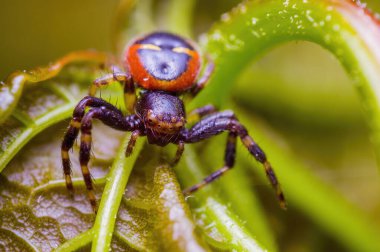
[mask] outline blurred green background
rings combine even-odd
[[[235,102],[265,119],[277,132],[283,136],[301,161],[307,164],[316,176],[339,190],[346,198],[365,212],[380,227],[380,180],[373,151],[370,143],[368,131],[353,86],[337,60],[325,50],[313,44],[304,42],[294,42],[282,46],[273,50],[247,68],[242,74],[236,86],[233,96]],[[112,51],[112,34],[115,14],[119,0],[102,1],[98,0],[84,0],[80,1],[68,0],[45,1],[41,0],[28,1],[22,0],[13,1],[1,1],[0,6],[0,79],[4,79],[13,70],[26,69],[45,64],[71,51],[92,48],[103,51]],[[310,246],[309,241],[315,239],[318,228],[314,227],[299,213],[294,213],[287,220],[288,224],[296,222],[300,225],[292,234],[283,235],[280,248],[289,251],[302,251]],[[198,1],[194,29],[196,36],[206,31],[221,14],[227,11],[239,2],[223,0],[216,5],[214,1]],[[366,1],[369,8],[380,12],[380,2],[376,0]]]

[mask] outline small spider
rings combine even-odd
[[[195,143],[224,132],[228,131],[228,136],[224,160],[224,166],[207,177],[201,182],[185,190],[186,195],[194,192],[218,178],[232,168],[235,160],[236,140],[238,136],[244,145],[257,161],[263,164],[268,178],[275,190],[281,206],[285,208],[285,199],[275,174],[263,151],[248,134],[247,129],[241,124],[232,111],[217,112],[215,106],[209,105],[196,109],[190,113],[191,117],[196,118],[200,121],[190,128],[185,128],[186,116],[183,101],[178,97],[183,93],[187,92],[194,96],[203,89],[214,69],[214,64],[209,60],[202,77],[197,80],[201,63],[199,54],[190,42],[174,34],[163,32],[155,32],[137,39],[126,48],[123,60],[126,73],[115,67],[113,73],[96,79],[90,89],[89,95],[82,99],[74,110],[72,119],[63,140],[61,148],[63,169],[67,188],[73,190],[70,162],[68,152],[73,146],[75,140],[81,130],[80,152],[79,157],[83,176],[92,208],[96,212],[96,200],[88,164],[90,158],[92,121],[96,118],[105,124],[117,130],[133,132],[125,153],[127,157],[132,153],[136,140],[140,136],[146,136],[149,143],[164,146],[172,142],[178,146],[172,165],[178,163],[183,152],[185,143]],[[107,85],[113,81],[117,81],[124,85],[125,102],[130,115],[124,115],[118,108],[99,98],[94,97],[97,89],[101,86]],[[135,87],[141,88],[141,92],[136,96]]]

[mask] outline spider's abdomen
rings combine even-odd
[[[185,91],[193,85],[198,74],[200,66],[200,59],[198,53],[191,44],[184,39],[176,35],[162,32],[156,32],[139,39],[129,46],[126,52],[125,60],[127,68],[135,82],[140,86],[148,90],[159,90],[173,92],[178,92]]]
[[[150,143],[151,143],[163,146],[169,143],[169,142],[175,138],[167,137],[162,136],[176,136],[184,126],[186,121],[185,116],[185,112],[183,102],[177,97],[164,92],[156,91],[148,91],[143,93],[136,105],[136,115],[143,121],[146,128],[146,134]]]

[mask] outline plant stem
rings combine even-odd
[[[127,158],[125,156],[125,151],[129,141],[130,133],[122,142],[121,146],[118,151],[111,169],[104,189],[93,229],[94,231],[94,238],[92,246],[92,251],[99,251],[97,252],[109,251],[111,245],[112,237],[114,231],[115,223],[120,204],[128,181],[129,176],[145,141],[141,140],[137,141],[133,152],[131,156]]]
[[[193,10],[195,6],[196,2],[195,0],[180,0],[182,1],[174,0],[170,0],[167,4],[166,13],[169,14],[164,16],[165,20],[163,23],[167,26],[165,28],[169,31],[177,33],[182,35],[186,37],[192,37],[192,18]]]
[[[199,215],[205,219],[201,222],[205,221],[216,228],[216,233],[219,234],[215,236],[214,232],[206,226],[203,227],[203,231],[208,235],[210,240],[214,240],[215,246],[216,246],[222,249],[234,249],[237,251],[262,251],[266,250],[252,235],[247,229],[239,218],[232,213],[227,206],[227,203],[216,197],[218,194],[213,184],[211,184],[199,191],[193,196],[189,197],[188,201]],[[202,170],[196,154],[191,146],[188,146],[186,150],[186,155],[183,157],[184,161],[180,163],[180,172],[177,173],[181,181],[187,186],[192,185],[202,180],[206,176]]]
[[[316,43],[324,47],[337,57],[353,80],[363,106],[367,121],[372,131],[372,139],[376,149],[377,156],[380,160],[380,90],[379,86],[380,80],[380,51],[378,45],[380,38],[380,22],[373,17],[365,10],[351,1],[345,0],[338,1],[334,0],[313,1],[307,0],[289,0],[285,1],[271,0],[264,1],[257,0],[244,2],[223,16],[223,20],[214,26],[202,42],[205,50],[213,56],[217,67],[208,88],[198,96],[197,103],[192,103],[193,106],[212,102],[220,107],[229,95],[234,82],[244,67],[267,50],[285,42],[297,40],[304,40]]]
[[[56,249],[53,251],[58,252],[70,252],[75,251],[87,245],[92,242],[94,232],[93,229],[90,229],[78,235],[64,243]]]
[[[332,236],[338,240],[348,249],[354,251],[380,251],[380,245],[378,238],[380,234],[380,230],[373,225],[367,218],[364,213],[360,211],[350,204],[338,193],[332,188],[328,186],[308,171],[309,169],[299,162],[296,156],[292,155],[284,146],[280,147],[270,141],[270,134],[264,134],[268,129],[268,125],[260,125],[260,122],[256,121],[252,123],[251,117],[240,112],[239,117],[244,124],[249,128],[254,128],[254,134],[257,139],[267,139],[260,142],[260,146],[267,152],[268,158],[272,164],[278,177],[289,204],[287,209],[291,212],[293,208],[297,208],[303,213]],[[245,164],[243,167],[251,167],[247,169],[252,169],[252,159],[247,155],[240,155]],[[259,170],[258,174],[266,181],[264,172]],[[284,142],[276,138],[276,141],[283,143]],[[274,194],[272,199],[275,200]]]

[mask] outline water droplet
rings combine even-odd
[[[222,22],[228,22],[232,19],[231,18],[229,13],[225,13],[221,15],[221,18]]]
[[[225,49],[230,51],[233,50],[239,50],[243,45],[244,47],[244,42],[236,37],[234,34],[231,34],[226,41],[225,45]]]
[[[257,31],[253,30],[251,32],[255,37],[260,38],[261,36]]]
[[[244,14],[244,12],[245,14],[247,10],[246,5],[242,4],[239,4],[239,11]]]
[[[258,21],[258,19],[254,17],[252,17],[251,20],[252,25],[256,25]]]
[[[314,22],[315,21],[314,18],[311,17],[311,10],[307,10],[306,13],[306,17],[310,22]]]
[[[219,41],[223,38],[222,37],[220,30],[215,30],[212,34],[211,36],[213,40],[218,41]]]

